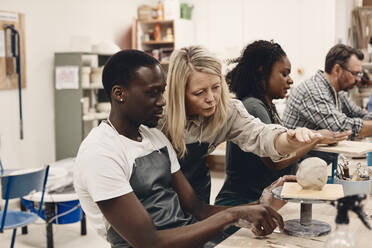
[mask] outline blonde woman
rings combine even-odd
[[[210,192],[210,174],[205,160],[207,155],[213,151],[219,144],[225,141],[230,141],[236,144],[244,151],[253,153],[259,156],[270,157],[274,162],[287,158],[304,144],[319,143],[323,140],[322,135],[305,128],[298,128],[294,130],[288,130],[279,125],[262,123],[259,119],[255,118],[248,113],[242,103],[238,100],[231,98],[225,81],[221,71],[221,62],[205,49],[199,46],[191,46],[174,51],[170,60],[165,97],[167,102],[161,126],[162,130],[170,140],[177,153],[181,165],[181,169],[199,197],[205,202],[209,204]]]

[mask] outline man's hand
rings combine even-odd
[[[241,206],[229,208],[228,211],[237,217],[238,220],[244,220],[242,221],[238,221],[238,223],[242,222],[247,224],[241,226],[244,227],[249,227],[253,226],[252,231],[256,236],[264,236],[272,233],[277,226],[281,229],[283,229],[284,225],[283,219],[280,214],[278,214],[275,210],[268,206],[264,205],[248,205],[244,206]]]
[[[276,210],[278,210],[286,204],[286,201],[275,198],[272,194],[272,190],[277,187],[282,186],[283,186],[284,182],[296,182],[296,176],[294,175],[286,175],[282,177],[281,177],[275,181],[270,185],[264,189],[260,198],[259,201],[260,204],[264,204],[269,206]]]
[[[323,129],[315,131],[319,133],[323,136],[322,137],[319,142],[319,144],[336,144],[340,141],[346,140],[352,133],[352,131],[351,130],[342,132],[333,132],[326,129]]]
[[[308,144],[320,140],[322,137],[323,136],[319,133],[315,131],[313,131],[304,127],[298,127],[294,130],[292,129],[288,129],[287,132],[287,137],[288,143],[292,144],[296,144],[300,145],[302,143]]]

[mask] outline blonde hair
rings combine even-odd
[[[198,46],[190,46],[174,51],[171,56],[167,78],[167,85],[165,93],[166,102],[164,122],[162,128],[163,131],[170,140],[177,153],[179,158],[183,158],[187,152],[184,137],[184,131],[187,119],[185,105],[185,93],[187,84],[192,71],[203,72],[219,76],[221,81],[221,95],[220,100],[217,105],[215,113],[210,117],[208,117],[208,123],[207,127],[208,131],[212,133],[225,124],[227,113],[227,103],[230,96],[227,84],[222,74],[222,66],[220,61],[207,50],[205,48]]]

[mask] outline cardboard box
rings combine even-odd
[[[137,12],[138,10],[138,19],[141,21],[151,21],[152,19],[153,12],[153,8],[151,6],[147,5],[141,5],[140,7],[139,5]]]
[[[372,0],[363,0],[363,6],[372,6]]]

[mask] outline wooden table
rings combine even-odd
[[[324,145],[320,144],[313,148],[314,151],[318,151],[332,153],[341,153],[347,156],[353,156],[357,157],[363,155],[364,155],[369,152],[372,152],[372,143],[367,142],[355,141],[342,141],[337,144],[338,145],[332,146]]]
[[[324,247],[324,243],[327,239],[329,235],[321,236],[320,237],[304,238],[290,236],[284,233],[273,233],[270,235],[263,237],[255,237],[249,229],[243,228],[215,247],[217,248],[246,248],[250,247],[259,248],[263,247],[280,248],[311,248]],[[355,234],[355,238],[357,242],[357,247],[365,248],[366,247],[372,247],[372,239],[371,241],[372,231],[368,230],[354,213],[349,213],[350,221],[349,230]],[[335,225],[336,208],[326,203],[321,203],[319,204],[313,204],[313,219],[324,221],[331,225],[333,233]],[[300,210],[300,203],[287,203],[279,212],[283,217],[284,220],[296,219],[299,218]],[[369,221],[372,225],[371,217],[372,213],[372,200],[363,202],[365,203],[364,210],[367,213]]]
[[[365,156],[368,152],[372,152],[372,143],[368,142],[358,141],[342,141],[337,144],[338,145],[332,146],[325,145],[321,144],[313,148],[311,156],[317,156],[320,154],[313,154],[315,153],[322,153],[330,155],[332,158],[331,176],[329,176],[327,183],[333,183],[334,178],[335,174],[334,174],[338,164],[338,157],[340,153],[346,156],[353,157],[361,157]]]

